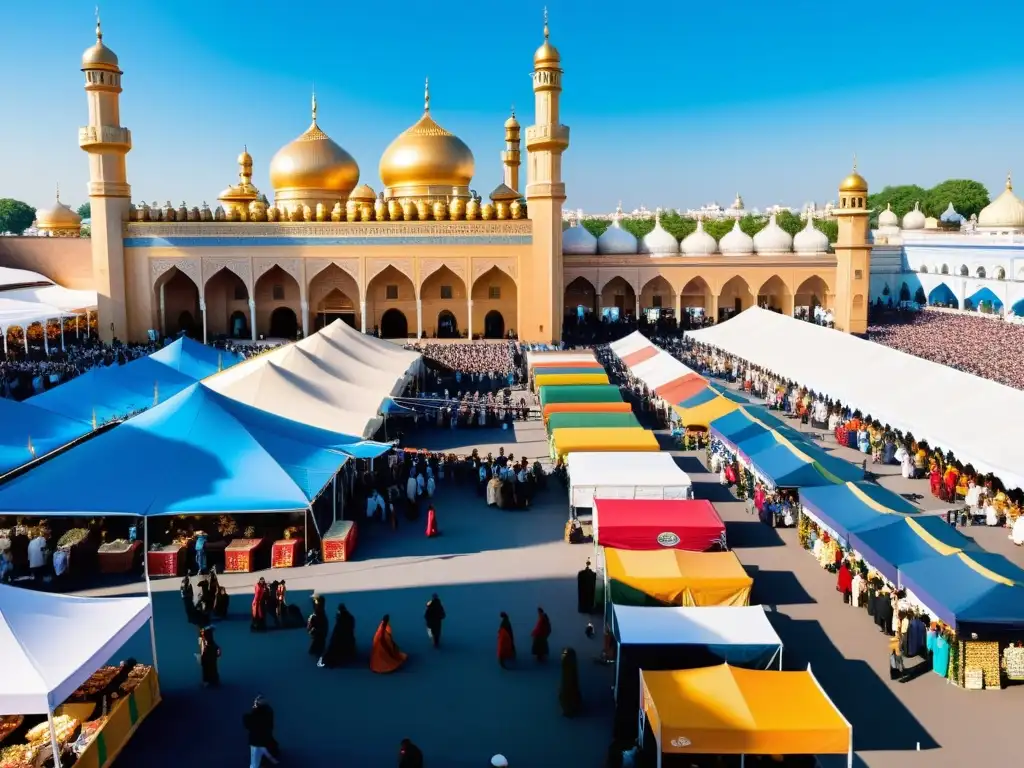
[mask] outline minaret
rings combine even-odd
[[[526,129],[526,144],[529,157],[526,193],[529,217],[532,222],[532,246],[530,255],[521,260],[519,287],[519,336],[528,341],[560,341],[563,317],[564,281],[562,258],[562,207],[566,197],[561,171],[561,155],[569,146],[569,128],[560,123],[559,107],[562,75],[559,52],[550,42],[546,8],[544,14],[544,41],[534,54],[533,88],[535,95],[535,124]]]
[[[504,184],[512,190],[519,192],[519,171],[521,163],[520,141],[521,131],[520,125],[515,115],[515,110],[513,105],[510,116],[504,124],[505,132],[505,149],[502,153],[502,159],[504,172],[503,177]]]
[[[88,126],[79,129],[79,145],[89,156],[90,175],[88,188],[91,207],[91,244],[94,282],[98,296],[98,327],[100,339],[108,343],[115,337],[123,341],[128,341],[128,331],[123,223],[128,220],[131,193],[126,174],[126,155],[131,149],[130,131],[120,125],[119,102],[122,72],[119,68],[117,56],[104,44],[100,21],[97,15],[95,44],[83,53],[81,69],[85,74],[85,87],[88,103]]]
[[[866,181],[857,171],[857,163],[854,157],[853,171],[841,182],[839,189],[839,205],[832,211],[838,222],[838,234],[834,249],[837,263],[836,270],[834,313],[835,328],[844,332],[861,335],[867,334],[867,317],[870,281],[870,267],[871,245],[869,233],[868,186]]]

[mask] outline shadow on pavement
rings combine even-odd
[[[762,604],[768,606],[774,606],[815,604],[817,601],[806,591],[792,572],[786,571],[772,571],[764,570],[754,565],[745,565],[745,570],[754,580],[751,597],[750,604]]]
[[[776,530],[758,520],[757,516],[751,515],[748,521],[727,521],[726,526],[727,540],[731,548],[759,548],[784,546],[785,542],[780,538]]]

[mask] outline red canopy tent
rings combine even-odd
[[[696,374],[690,374],[661,387],[656,388],[655,393],[661,398],[670,404],[677,405],[690,398],[707,388],[708,381]]]
[[[601,546],[630,550],[654,550],[669,548],[700,552],[718,548],[725,549],[725,525],[710,501],[700,500],[595,499],[593,513],[594,534],[596,543]]]

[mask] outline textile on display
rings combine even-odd
[[[560,374],[538,373],[535,380],[536,387],[579,385],[609,385],[609,378],[605,372],[586,372],[582,373]]]
[[[593,529],[595,545],[627,550],[645,550],[678,549],[701,552],[724,546],[726,529],[712,502],[704,500],[597,499],[593,506]]]
[[[540,404],[543,407],[555,403],[622,402],[622,397],[618,386],[610,385],[581,385],[540,387],[538,391]]]
[[[622,453],[618,452],[594,453],[570,453],[567,460],[570,486],[570,505],[576,508],[593,508],[594,498],[621,499],[688,499],[692,494],[692,482],[689,477],[678,465],[669,453]]]
[[[639,428],[642,427],[633,412],[616,412],[610,413],[588,412],[561,412],[559,413],[552,413],[548,420],[547,427],[549,431],[562,428],[622,428],[626,427]]]
[[[748,606],[753,582],[733,552],[689,552],[684,550],[670,549],[642,551],[622,550],[606,547],[604,551],[607,602],[614,604],[644,606]]]
[[[660,452],[660,446],[654,433],[641,427],[599,428],[592,429],[571,427],[554,429],[551,434],[552,456],[565,456],[574,452]]]

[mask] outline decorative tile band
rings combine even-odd
[[[321,247],[455,245],[532,245],[532,234],[510,234],[505,235],[449,236],[367,237],[173,237],[128,237],[124,239],[124,248],[164,248],[245,247],[249,248],[303,246]]]

